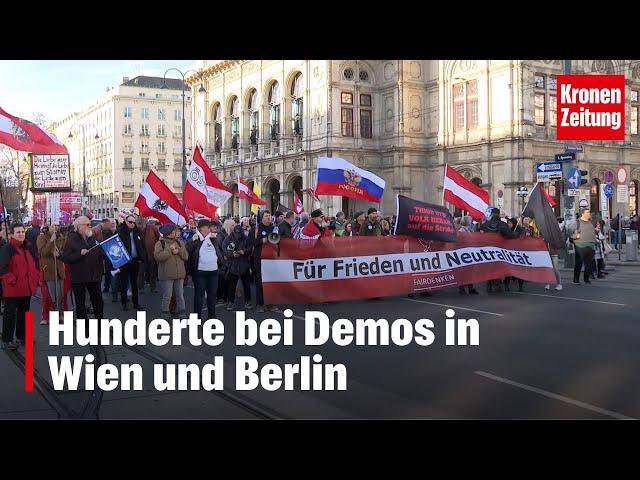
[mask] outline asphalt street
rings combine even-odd
[[[43,387],[32,393],[24,393],[21,369],[4,351],[0,355],[0,367],[5,373],[0,376],[0,418],[207,419],[297,418],[302,419],[615,419],[640,418],[640,286],[638,266],[617,266],[605,280],[593,280],[591,285],[572,285],[570,271],[563,270],[564,291],[545,291],[543,285],[527,283],[521,293],[514,282],[510,293],[487,294],[483,285],[478,285],[480,296],[462,295],[455,289],[434,292],[432,297],[401,297],[292,307],[294,345],[239,347],[235,346],[235,313],[218,306],[215,316],[225,322],[225,341],[218,347],[192,345],[134,348],[107,346],[93,354],[110,364],[140,363],[144,370],[144,391],[72,392],[42,392],[51,382],[47,356],[91,353],[89,347],[55,347],[48,344],[48,329],[36,323],[35,368]],[[320,346],[304,346],[304,310],[321,310],[333,321],[340,318],[407,319],[413,322],[426,317],[434,322],[435,342],[425,347],[413,342],[406,346],[339,346],[330,341]],[[322,362],[346,365],[347,391],[235,390],[235,355],[252,355],[262,366],[269,363],[280,365],[299,363],[302,356],[322,355]],[[157,392],[150,379],[153,363],[192,363],[204,365],[220,355],[224,356],[224,391]],[[456,318],[477,319],[479,326],[479,346],[445,345],[445,311],[454,308]],[[151,319],[160,314],[160,296],[146,291],[140,299]],[[106,316],[128,319],[134,312],[125,312],[105,294]],[[285,306],[279,306],[279,311],[260,314],[251,309],[246,316],[260,320],[267,318],[282,319]],[[31,306],[39,322],[40,301],[35,298]],[[185,295],[190,306],[193,289],[188,285]]]

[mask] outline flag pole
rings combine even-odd
[[[447,165],[445,162],[445,166],[443,179],[442,198],[442,203],[443,207],[444,205],[445,199],[444,201],[445,189],[444,184],[446,179],[447,171]]]

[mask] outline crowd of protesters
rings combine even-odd
[[[240,293],[245,309],[257,308],[259,312],[275,310],[275,305],[265,305],[262,284],[261,260],[263,246],[276,234],[281,238],[315,239],[332,236],[393,236],[395,217],[386,217],[377,209],[373,207],[356,213],[349,219],[342,211],[330,218],[319,209],[299,215],[288,212],[262,210],[257,215],[191,220],[183,228],[173,224],[160,225],[156,220],[125,213],[120,220],[108,218],[93,227],[88,216],[78,216],[70,226],[33,226],[27,229],[22,223],[3,224],[0,234],[0,275],[3,299],[2,347],[14,349],[24,341],[24,323],[20,321],[39,285],[43,301],[42,324],[47,324],[50,310],[64,311],[72,304],[77,318],[102,318],[104,309],[102,293],[110,295],[113,303],[120,302],[123,311],[127,311],[130,298],[134,310],[141,310],[140,295],[147,286],[150,293],[160,291],[162,316],[166,318],[193,312],[201,317],[206,306],[208,318],[214,318],[217,304],[234,311]],[[599,221],[592,224],[589,209],[581,209],[578,220],[566,224],[559,218],[560,227],[567,240],[567,247],[576,249],[574,283],[579,283],[583,267],[585,284],[607,275],[605,263],[606,254],[611,248],[607,241],[609,230],[616,231],[616,225]],[[509,238],[539,235],[530,218],[510,218],[494,208],[487,218],[478,223],[467,215],[454,217],[454,224],[458,233],[493,232]],[[117,234],[132,260],[116,270],[98,244]],[[524,280],[509,278],[487,281],[487,292],[509,291],[515,279],[521,292],[524,288]],[[555,290],[562,290],[558,262],[559,252],[547,243],[557,281]],[[190,280],[193,284],[194,294],[192,305],[185,305],[184,289]],[[460,294],[479,294],[474,285],[459,286]],[[634,226],[638,228],[638,218],[633,217]]]

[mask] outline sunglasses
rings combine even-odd
[[[133,225],[135,224],[135,221],[128,221],[125,223]]]

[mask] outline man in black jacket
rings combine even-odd
[[[76,309],[76,318],[88,318],[85,305],[86,291],[88,291],[95,318],[103,319],[103,303],[100,286],[103,270],[103,261],[104,253],[95,238],[92,238],[92,231],[89,218],[85,216],[80,216],[74,222],[75,231],[68,233],[62,255],[63,262],[69,264],[69,268]]]
[[[263,210],[261,221],[249,232],[249,240],[253,247],[253,267],[255,272],[256,290],[256,303],[258,312],[263,312],[266,310],[275,311],[275,306],[264,305],[263,288],[262,283],[261,268],[262,246],[267,243],[269,234],[273,232],[272,218],[269,210]]]
[[[128,215],[119,229],[118,234],[131,258],[131,261],[120,267],[120,276],[119,278],[122,310],[127,311],[127,288],[129,283],[131,285],[132,299],[133,306],[135,310],[143,310],[139,303],[138,292],[138,276],[140,265],[145,262],[146,252],[141,234],[136,225],[136,219],[134,215]]]
[[[279,233],[281,238],[292,238],[292,227],[295,217],[294,211],[289,211],[284,214],[284,219],[278,225]]]

